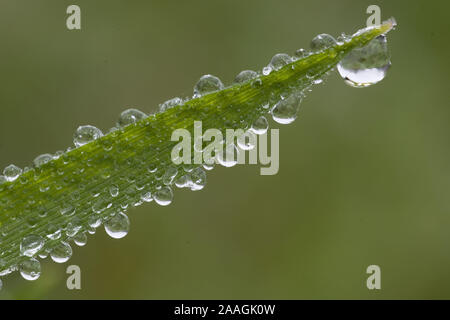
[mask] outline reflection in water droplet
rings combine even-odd
[[[313,51],[318,51],[323,50],[335,45],[336,44],[336,40],[331,35],[327,34],[320,34],[318,35],[312,39],[310,46]]]
[[[273,58],[272,57],[270,64],[271,69],[275,70],[279,70],[280,69],[287,64],[291,63],[292,61],[291,57],[288,55],[284,53],[281,53],[274,55]]]
[[[80,232],[82,233],[78,233],[73,239],[75,244],[79,246],[83,246],[86,245],[87,241],[87,236],[85,232]]]
[[[28,235],[23,238],[20,245],[20,250],[21,254],[27,256],[32,257],[42,248],[44,244],[44,240],[41,236],[37,235]]]
[[[42,154],[35,158],[33,162],[36,167],[39,167],[53,160],[53,156],[50,154]]]
[[[31,258],[31,259],[23,261],[20,265],[19,267],[20,273],[23,278],[27,280],[33,281],[38,279],[41,273],[41,267],[40,263],[37,259],[33,258]]]
[[[170,204],[173,200],[173,193],[172,189],[168,186],[165,186],[155,192],[153,197],[156,203],[162,206],[166,206]]]
[[[64,263],[68,261],[72,255],[72,249],[70,245],[68,243],[61,241],[58,245],[51,250],[50,255],[53,261],[57,263]]]
[[[355,49],[348,53],[340,62],[337,66],[338,72],[348,85],[359,88],[372,85],[384,79],[390,66],[390,58],[388,50],[386,36],[383,35],[376,38],[364,47]]]
[[[249,70],[243,70],[245,71],[241,71],[235,78],[233,82],[234,83],[243,83],[253,79],[257,77],[258,75],[255,71]]]
[[[131,108],[124,111],[120,114],[119,119],[117,124],[119,127],[123,127],[129,125],[147,117],[147,115],[143,112],[139,110],[132,108]]]
[[[256,120],[254,122],[252,125],[250,130],[254,132],[255,134],[260,135],[266,133],[269,127],[269,125],[267,120],[263,115]]]
[[[8,166],[3,170],[3,174],[6,180],[10,182],[15,181],[22,173],[22,169],[12,164]]]
[[[103,136],[102,131],[97,128],[93,126],[89,125],[84,125],[86,126],[79,126],[74,135],[74,139],[73,141],[76,147],[79,147],[88,143]]]
[[[301,97],[299,94],[292,94],[292,95],[283,100],[279,101],[272,109],[272,116],[275,121],[281,124],[288,124],[293,122],[297,118],[297,114],[300,107]]]
[[[119,239],[125,237],[128,233],[130,226],[130,222],[128,216],[121,212],[119,212],[109,219],[104,223],[104,227],[107,234],[111,237],[115,239]]]
[[[178,105],[182,104],[182,99],[178,97],[175,97],[161,104],[160,103],[159,110],[161,112],[163,112]]]
[[[223,89],[225,87],[224,86],[220,79],[212,75],[207,74],[201,77],[194,87],[194,98],[199,97],[205,94],[219,90]]]

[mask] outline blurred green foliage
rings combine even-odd
[[[318,33],[340,34],[353,32],[365,23],[367,5],[379,4],[383,20],[393,15],[399,23],[396,31],[388,36],[393,65],[385,80],[367,89],[351,89],[335,74],[323,85],[317,86],[305,100],[298,121],[280,129],[280,172],[275,176],[260,176],[258,166],[219,167],[208,174],[208,186],[201,192],[176,191],[174,203],[168,207],[145,205],[130,211],[131,231],[123,240],[112,240],[101,230],[82,248],[75,248],[73,257],[66,266],[45,261],[41,278],[35,282],[25,282],[17,273],[5,279],[0,298],[94,298],[205,299],[236,298],[273,299],[332,298],[450,298],[450,232],[450,167],[448,89],[448,2],[377,1],[255,1],[98,1],[3,0],[0,5],[0,168],[12,163],[25,167],[38,154],[64,149],[70,145],[74,131],[80,124],[92,124],[104,130],[112,126],[123,109],[134,106],[146,112],[155,111],[158,104],[174,96],[190,95],[194,84],[202,74],[210,73],[220,77],[226,85],[242,69],[261,69],[276,52],[292,53],[309,42]],[[68,31],[65,26],[67,5],[76,3],[82,9],[82,31]],[[82,271],[82,291],[67,291],[65,269],[68,264],[78,264]],[[367,291],[365,268],[372,264],[381,265],[382,291]]]

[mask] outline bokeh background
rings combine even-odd
[[[24,167],[39,154],[64,149],[71,145],[73,131],[81,124],[92,124],[106,131],[114,124],[120,112],[133,105],[146,112],[156,111],[158,104],[174,96],[188,96],[200,75],[208,73],[218,76],[228,85],[243,68],[259,70],[278,52],[292,53],[300,47],[306,47],[317,33],[350,33],[365,25],[367,5],[379,4],[383,19],[394,16],[400,25],[388,36],[393,65],[382,83],[365,89],[350,88],[335,74],[312,91],[304,101],[298,121],[280,128],[280,172],[274,176],[260,176],[258,165],[218,168],[208,173],[208,186],[200,192],[176,190],[174,203],[166,208],[150,204],[128,211],[131,222],[130,234],[121,240],[112,240],[100,228],[84,248],[75,247],[72,259],[65,266],[44,260],[41,278],[34,282],[24,281],[17,273],[4,279],[4,287],[0,292],[1,299],[111,299],[343,299],[366,298],[373,299],[450,298],[450,159],[449,58],[449,3],[444,1],[396,1],[238,0],[218,1],[204,0],[176,1],[0,0],[0,168],[12,163]],[[69,4],[78,4],[82,11],[82,31],[68,31],[65,25],[66,9]],[[370,292],[366,287],[366,267],[372,264],[380,265],[382,274],[382,290]],[[66,266],[78,264],[82,271],[82,290],[69,291],[66,287]]]

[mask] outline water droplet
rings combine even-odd
[[[201,96],[224,88],[224,86],[220,79],[212,75],[207,74],[201,77],[194,87],[194,98],[200,97]]]
[[[265,134],[267,131],[269,127],[269,125],[267,119],[263,116],[261,116],[253,122],[253,123],[250,130],[254,132],[255,134],[260,135]]]
[[[327,34],[320,34],[318,35],[312,39],[310,46],[313,51],[317,51],[324,50],[336,44],[336,40],[331,35]]]
[[[12,164],[8,166],[3,170],[3,174],[7,181],[11,182],[16,180],[22,173],[22,169]]]
[[[66,229],[66,235],[69,237],[73,237],[80,231],[82,227],[81,220],[75,217],[67,224]]]
[[[170,204],[173,200],[173,194],[172,190],[169,186],[165,186],[155,192],[153,197],[156,203],[162,206],[166,206]]]
[[[222,150],[217,154],[216,158],[219,164],[226,167],[232,167],[236,165],[237,163],[238,154],[239,150],[237,148],[234,144],[228,144],[227,146],[226,144],[224,150]]]
[[[57,263],[64,263],[68,261],[72,255],[72,249],[70,245],[68,243],[61,241],[60,243],[51,250],[50,255],[53,261]]]
[[[28,235],[23,238],[20,245],[20,250],[21,254],[27,256],[32,257],[42,248],[44,244],[44,240],[41,236],[37,235]]]
[[[76,210],[74,206],[73,206],[69,203],[64,203],[60,208],[60,212],[62,215],[71,216],[75,213]]]
[[[146,191],[148,192],[144,192],[141,196],[141,200],[145,202],[149,202],[153,201],[153,199],[152,195],[150,191]]]
[[[84,125],[86,126],[79,126],[74,135],[74,140],[73,140],[76,147],[79,147],[84,145],[90,142],[103,136],[102,131],[97,128],[93,126],[89,125]]]
[[[142,119],[147,117],[147,115],[143,112],[139,110],[132,108],[131,108],[122,112],[119,118],[118,122],[118,126],[123,127],[136,122]]]
[[[348,85],[359,88],[372,85],[384,79],[391,63],[387,45],[386,37],[382,35],[376,38],[364,47],[354,49],[343,58],[337,66],[338,72]]]
[[[50,224],[47,228],[47,237],[52,240],[56,240],[60,238],[61,236],[61,230],[56,226],[52,224]]]
[[[196,167],[198,168],[193,169],[191,173],[190,174],[191,185],[190,187],[192,191],[196,191],[200,190],[204,188],[206,184],[206,174],[204,170],[200,167]]]
[[[269,66],[265,66],[267,67],[264,67],[262,71],[263,75],[267,76],[268,75],[272,72],[272,68]]]
[[[36,167],[39,167],[53,160],[53,156],[50,154],[42,154],[35,158],[33,162]]]
[[[104,223],[105,230],[109,236],[115,239],[119,239],[125,237],[127,234],[129,230],[130,226],[130,222],[128,216],[121,212],[119,212]]]
[[[117,185],[113,185],[109,187],[109,191],[111,196],[113,197],[117,197],[119,194],[119,187]]]
[[[278,70],[280,69],[284,66],[292,62],[292,60],[290,56],[284,53],[280,53],[275,55],[274,55],[272,59],[271,58],[270,67],[274,70]]]
[[[257,72],[250,70],[244,70],[239,73],[234,80],[233,84],[234,83],[243,83],[253,79],[257,77],[258,76]]]
[[[25,279],[31,281],[36,280],[40,277],[41,271],[41,267],[40,263],[37,259],[33,258],[24,261],[20,264],[19,268],[21,276]]]
[[[247,131],[237,139],[238,146],[243,150],[251,150],[255,147],[257,142],[257,138],[254,132],[250,130]]]
[[[161,112],[163,112],[178,105],[182,104],[182,99],[178,97],[175,97],[161,104],[160,103],[159,110]]]
[[[285,99],[279,101],[273,108],[271,112],[272,114],[273,120],[281,124],[288,124],[293,122],[297,118],[297,114],[300,107],[301,100],[301,96],[297,94],[293,94]]]
[[[299,48],[301,49],[296,50],[294,54],[295,57],[299,59],[307,57],[310,53],[306,50],[302,48]]]
[[[100,226],[102,221],[100,217],[99,216],[94,214],[95,215],[91,215],[88,219],[88,223],[91,228],[98,228]]]
[[[73,239],[75,244],[79,246],[83,246],[86,245],[87,241],[87,236],[85,232],[84,232],[77,234]]]

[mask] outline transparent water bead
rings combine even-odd
[[[120,114],[119,119],[117,123],[118,126],[123,127],[129,125],[147,117],[147,115],[143,112],[137,109],[131,108],[124,111]]]
[[[20,246],[20,250],[21,254],[27,256],[31,257],[35,255],[39,250],[41,250],[44,245],[44,240],[41,236],[37,235],[28,235],[30,236],[25,236],[22,240]]]
[[[217,154],[216,158],[218,163],[223,166],[226,167],[232,167],[236,165],[237,163],[239,149],[233,144],[225,144],[223,150]]]
[[[178,105],[181,105],[183,101],[182,100],[181,98],[177,97],[175,97],[159,105],[159,111],[162,112],[163,112]]]
[[[269,66],[274,70],[278,70],[282,68],[284,66],[292,62],[292,61],[291,57],[287,54],[283,53],[279,53],[275,55],[272,58]]]
[[[212,75],[207,74],[201,77],[194,87],[194,96],[195,98],[224,88],[224,86],[220,79]]]
[[[49,162],[54,159],[52,155],[50,154],[44,154],[40,155],[33,160],[34,165],[37,167],[39,167]]]
[[[54,262],[59,263],[64,263],[68,261],[72,255],[72,249],[70,245],[68,243],[61,241],[58,245],[51,250],[50,255],[51,258]]]
[[[323,50],[335,45],[336,44],[336,40],[331,35],[327,34],[320,34],[318,35],[312,39],[310,46],[313,51],[318,51]]]
[[[300,107],[301,100],[301,96],[297,94],[293,94],[285,99],[279,101],[273,108],[271,112],[274,121],[281,124],[288,124],[293,122],[297,117],[298,111]]]
[[[261,116],[253,122],[253,123],[250,130],[256,134],[259,135],[261,135],[266,133],[269,127],[269,124],[267,120],[264,116]]]
[[[257,77],[258,75],[258,73],[254,71],[250,70],[243,70],[245,71],[241,71],[235,78],[233,82],[234,83],[243,83],[253,79]]]
[[[254,132],[250,130],[247,130],[244,134],[239,137],[238,136],[237,142],[240,149],[245,150],[251,150],[255,147],[257,142],[257,138]]]
[[[384,79],[391,64],[390,57],[388,49],[386,36],[383,35],[376,38],[364,47],[355,49],[348,53],[340,62],[337,66],[338,72],[348,85],[359,88],[372,85]]]
[[[172,189],[168,186],[165,186],[155,192],[153,196],[154,199],[156,203],[162,206],[166,206],[170,204],[173,200],[173,193]]]
[[[3,175],[6,180],[10,182],[15,181],[22,173],[22,169],[18,167],[13,164],[12,164],[8,166],[3,170]]]
[[[77,234],[73,239],[75,244],[79,246],[85,246],[87,243],[87,236],[85,232],[84,232]]]
[[[104,224],[104,227],[107,234],[111,237],[115,239],[119,239],[124,237],[128,234],[130,226],[130,222],[128,216],[121,212],[119,212],[112,217],[107,220]]]
[[[73,141],[76,147],[79,147],[84,145],[103,136],[103,134],[101,130],[93,126],[89,125],[84,125],[86,126],[79,126],[74,135],[74,139]]]
[[[37,259],[33,258],[24,261],[20,264],[19,268],[20,272],[21,275],[24,279],[32,281],[36,280],[40,277],[41,271],[41,267],[40,263]]]
[[[196,191],[200,190],[204,188],[206,184],[206,174],[204,170],[200,167],[195,168],[191,171],[190,176],[191,183],[190,188],[192,191]]]
[[[295,57],[299,59],[307,57],[310,53],[306,50],[302,48],[301,48],[297,50],[296,50],[294,54],[294,58]]]

